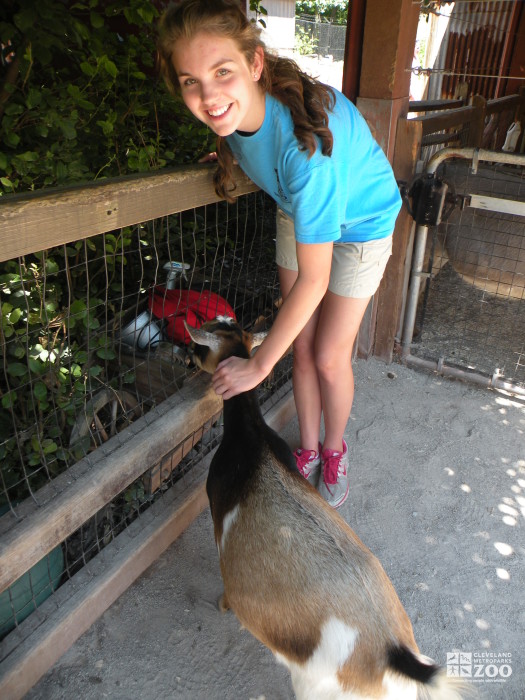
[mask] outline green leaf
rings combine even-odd
[[[86,61],[80,63],[80,68],[83,73],[89,77],[93,77],[97,72],[97,69],[92,65]]]
[[[28,360],[27,360],[30,371],[37,375],[41,374],[45,367],[43,364],[36,359],[28,356]]]
[[[101,15],[91,10],[90,15],[90,21],[93,28],[98,29],[99,29],[104,26],[104,21]]]
[[[103,132],[105,136],[109,136],[113,133],[114,127],[113,123],[112,123],[108,121],[98,120],[97,123],[102,129]]]
[[[116,354],[115,351],[109,348],[100,348],[96,351],[96,355],[100,358],[106,360],[111,360],[116,358]]]
[[[61,122],[60,127],[63,134],[66,139],[71,140],[75,139],[77,134],[74,124],[71,121],[65,120]]]
[[[22,315],[22,309],[18,308],[14,308],[9,314],[9,320],[13,325],[17,323],[20,319]]]
[[[53,453],[58,449],[58,445],[52,440],[50,439],[44,439],[42,442],[42,448],[43,452],[45,455]]]
[[[45,270],[47,275],[55,274],[59,271],[59,267],[58,263],[54,260],[50,258],[46,258],[45,266]]]
[[[11,116],[23,114],[24,110],[23,105],[15,102],[12,102],[7,104],[4,110],[4,114]]]
[[[82,376],[82,370],[79,364],[73,363],[71,367],[71,375],[76,378],[78,378]]]
[[[47,389],[46,385],[42,382],[36,382],[33,386],[33,394],[37,400],[42,401],[47,398]]]
[[[33,151],[27,151],[24,153],[18,154],[18,158],[26,162],[35,162],[39,160],[39,154]]]
[[[15,391],[10,391],[2,397],[1,403],[3,408],[7,409],[11,409],[13,406],[17,399],[17,395]]]
[[[104,58],[103,65],[106,71],[111,77],[116,78],[118,71],[116,66],[115,63],[105,56]]]
[[[42,101],[42,93],[38,90],[34,88],[30,88],[27,94],[26,99],[26,105],[28,109],[32,109],[41,105]]]
[[[36,134],[42,138],[46,138],[49,134],[49,130],[47,126],[43,125],[39,125],[35,127],[35,130]]]
[[[85,316],[86,312],[86,303],[82,300],[76,300],[71,303],[70,308],[70,316],[78,316],[80,315]]]
[[[20,363],[8,363],[7,368],[7,372],[10,376],[17,377],[22,377],[28,373],[28,366]]]
[[[14,185],[9,178],[5,177],[0,177],[0,183],[5,187],[9,189],[14,189]]]

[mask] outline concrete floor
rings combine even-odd
[[[350,451],[351,496],[340,512],[382,562],[410,616],[421,651],[452,670],[460,658],[448,656],[462,651],[463,672],[472,671],[472,687],[478,696],[490,700],[523,700],[525,696],[525,606],[525,540],[523,533],[525,510],[525,403],[505,395],[420,372],[395,364],[359,360],[355,365],[356,397],[346,435]],[[30,700],[97,700],[101,698],[157,700],[291,700],[293,696],[287,672],[251,634],[242,630],[233,614],[220,615],[215,605],[222,588],[209,511],[204,512],[189,528],[72,647],[26,697]],[[297,424],[293,420],[283,433],[293,447],[297,442]]]

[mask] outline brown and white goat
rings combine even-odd
[[[244,626],[289,668],[296,697],[300,700],[415,700],[419,687],[427,689],[427,697],[455,699],[461,697],[439,667],[419,655],[411,623],[391,583],[380,564],[341,517],[298,472],[292,452],[284,440],[264,422],[255,390],[238,395],[224,402],[224,435],[210,466],[207,488],[224,587],[221,609],[231,608]],[[195,364],[211,374],[222,359],[234,355],[247,358],[263,337],[246,334],[232,319],[220,317],[197,329],[186,327],[193,341],[189,349]]]

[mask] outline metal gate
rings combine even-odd
[[[410,192],[416,228],[402,338],[402,359],[409,365],[418,366],[494,388],[525,396],[525,156],[470,148],[461,149],[447,148],[433,155],[423,175],[414,182]]]

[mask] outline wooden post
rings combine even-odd
[[[521,86],[519,90],[520,100],[520,104],[517,110],[517,117],[521,124],[522,132],[518,146],[516,150],[517,153],[525,153],[525,86]]]
[[[359,84],[359,96],[357,100],[357,106],[367,121],[376,139],[391,162],[393,162],[396,139],[396,131],[399,118],[406,117],[408,111],[411,70],[419,17],[419,5],[409,0],[392,0],[388,4],[383,0],[367,0],[366,5],[362,57],[362,66]],[[358,356],[367,357],[374,352],[375,337],[377,325],[377,312],[381,293],[381,287],[366,311],[359,333],[357,345]]]
[[[407,209],[403,206],[397,220],[393,238],[393,250],[379,290],[376,319],[376,328],[374,354],[386,362],[392,361],[396,331],[399,326],[401,311],[403,307],[404,281],[405,262],[413,220]],[[400,118],[396,134],[396,141],[394,155],[394,170],[398,179],[410,182],[413,174],[420,150],[422,135],[422,127],[421,122]]]
[[[469,131],[468,146],[471,147],[478,148],[482,147],[483,132],[485,127],[486,105],[486,99],[481,96],[477,95],[472,98],[472,105],[475,109],[475,112],[470,122]]]

